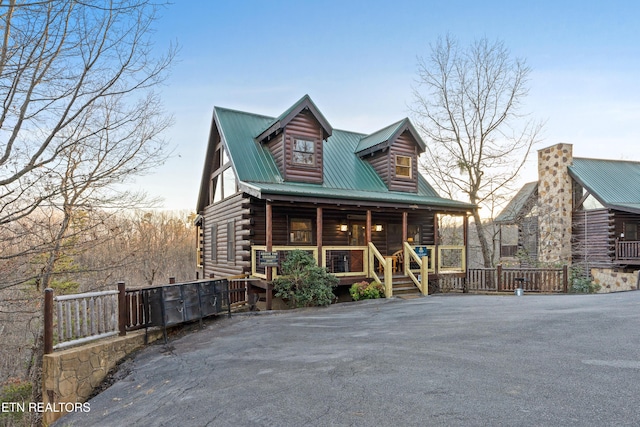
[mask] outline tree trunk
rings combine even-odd
[[[27,370],[27,379],[32,383],[32,393],[31,398],[32,402],[38,403],[43,401],[43,389],[42,372],[44,348],[43,328],[39,328],[32,349],[31,356]],[[29,425],[35,426],[38,425],[42,425],[42,413],[35,411],[28,411],[28,419]]]
[[[486,236],[485,229],[484,225],[481,220],[477,208],[473,213],[474,221],[480,244],[485,268],[491,268],[493,265],[491,253],[492,253],[491,248]]]

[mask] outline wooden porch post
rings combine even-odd
[[[44,292],[45,299],[44,304],[44,354],[49,354],[53,352],[53,314],[54,300],[53,302],[54,294],[54,290],[51,288],[46,288]]]
[[[323,207],[317,207],[316,221],[317,235],[316,237],[318,254],[318,266],[322,267],[322,262],[323,258],[322,249],[323,244],[322,240],[323,230]]]
[[[272,204],[270,201],[266,201],[266,251],[271,252],[273,247],[272,234]],[[272,288],[270,283],[273,278],[273,267],[266,267],[266,278],[267,282],[266,297],[266,309],[271,311],[272,307]]]
[[[402,212],[402,243],[407,242],[408,236],[408,214],[406,211]],[[404,246],[403,249],[404,251]]]
[[[464,249],[465,257],[465,277],[463,289],[463,293],[468,293],[468,281],[467,277],[469,257],[468,238],[469,215],[465,213],[463,221],[463,243],[465,247]]]
[[[128,321],[129,314],[128,311],[128,307],[126,303],[126,293],[125,282],[121,281],[117,283],[118,293],[118,316],[119,336],[126,336],[126,328]]]
[[[367,210],[366,213],[366,244],[368,245],[372,240],[372,215],[371,210]]]
[[[439,237],[439,227],[438,214],[434,212],[434,241],[435,249],[433,255],[432,253],[432,258],[434,258],[434,268],[436,276],[439,272],[439,264],[438,266],[439,261],[438,256],[440,240]]]

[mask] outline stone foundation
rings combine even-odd
[[[126,336],[104,339],[78,347],[54,352],[43,356],[43,405],[54,409],[44,411],[43,418],[43,425],[48,425],[64,415],[66,407],[74,407],[63,403],[78,403],[85,402],[96,387],[100,385],[110,371],[127,355],[145,346],[145,331],[129,332]],[[148,341],[152,342],[162,337],[162,330],[148,331]]]
[[[606,293],[623,291],[638,290],[638,277],[639,271],[634,271],[633,273],[619,272],[612,269],[600,269],[594,268],[590,270],[593,278],[593,282],[601,287],[598,293]]]

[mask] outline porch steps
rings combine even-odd
[[[422,294],[420,290],[413,282],[409,277],[402,275],[393,275],[393,296],[404,299],[414,298],[422,296]]]

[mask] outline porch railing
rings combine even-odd
[[[384,258],[372,242],[367,245],[369,250],[368,263],[369,277],[372,277],[375,281],[384,285],[386,298],[390,298],[393,294],[393,262],[391,258]],[[384,276],[383,274],[384,281],[382,281],[376,272],[375,265],[377,259],[379,267],[383,269]]]
[[[261,252],[266,252],[267,250],[266,246],[252,246],[251,251],[251,256],[252,276],[264,279],[266,280],[267,276],[266,271],[267,268],[271,268],[273,272],[272,276],[273,280],[281,274],[280,267],[264,267],[260,266],[258,261]],[[296,250],[302,250],[311,253],[315,260],[318,261],[318,249],[314,246],[272,246],[272,252],[278,252],[278,259],[281,261],[286,259],[286,253]]]
[[[428,282],[429,262],[429,258],[427,255],[420,258],[414,250],[414,248],[406,242],[404,242],[403,249],[403,258],[405,261],[403,264],[404,274],[409,277],[420,290],[423,295],[428,295]],[[416,277],[411,267],[412,262],[415,262],[419,267],[419,272],[420,276]]]
[[[327,268],[328,271],[338,277],[361,276],[368,276],[368,246],[326,246],[322,248],[322,266]]]
[[[438,272],[466,272],[466,255],[465,246],[449,245],[438,246]]]
[[[616,256],[616,260],[621,261],[640,261],[640,241],[616,241],[616,248],[615,252]]]

